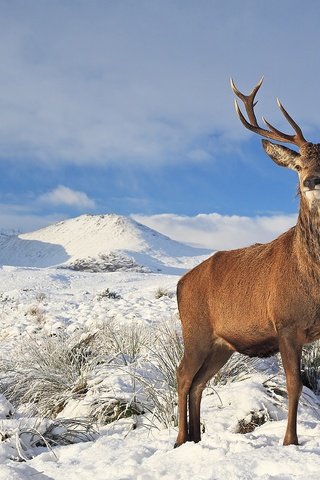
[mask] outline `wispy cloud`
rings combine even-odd
[[[318,103],[313,101],[313,92],[317,91],[319,72],[314,61],[311,72],[310,59],[318,57],[319,31],[318,27],[319,5],[313,1],[306,10],[303,4],[292,9],[290,0],[276,1],[252,9],[251,0],[230,0],[227,6],[214,2],[128,2],[103,2],[95,0],[88,2],[48,2],[11,0],[2,5],[0,23],[1,34],[0,51],[1,64],[0,101],[1,116],[6,120],[0,123],[0,158],[32,158],[41,161],[79,163],[138,162],[202,161],[213,157],[215,147],[202,141],[214,134],[219,138],[215,145],[231,148],[230,138],[249,138],[235,118],[228,78],[233,73],[240,87],[247,91],[264,71],[269,78],[264,93],[264,115],[274,118],[276,106],[270,99],[279,95],[287,107],[295,106],[295,115],[309,125],[318,123]],[[292,58],[292,43],[296,46],[296,54],[299,58],[299,67],[293,75],[283,58]],[[307,27],[297,43],[296,36],[301,26],[301,11]],[[306,81],[306,72],[310,72],[301,101],[295,98]],[[290,8],[290,22],[282,22]]]
[[[65,205],[75,207],[80,209],[85,208],[91,209],[95,208],[95,201],[89,198],[86,193],[81,191],[73,190],[63,185],[58,185],[55,189],[40,196],[39,199],[40,202],[48,203],[52,205]]]
[[[65,218],[65,214],[54,213],[46,214],[40,213],[30,208],[20,205],[16,205],[0,204],[0,233],[11,234],[17,234],[36,230],[59,221]]]
[[[258,242],[264,243],[271,240],[279,235],[295,224],[297,215],[281,215],[249,217],[232,215],[233,216],[221,215],[214,213],[211,214],[201,214],[194,216],[183,216],[172,214],[164,214],[148,216],[144,215],[132,215],[134,219],[174,239],[179,241],[217,250],[230,249],[242,247]]]

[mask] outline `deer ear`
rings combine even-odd
[[[263,147],[265,151],[272,160],[279,165],[285,167],[294,169],[297,160],[301,155],[297,152],[284,146],[276,144],[264,139],[262,141]]]

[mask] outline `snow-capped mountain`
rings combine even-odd
[[[63,221],[33,232],[16,236],[0,235],[0,265],[6,265],[30,267],[45,267],[58,266],[77,270],[100,271],[132,270],[141,271],[169,271],[179,273],[179,270],[190,268],[208,256],[210,251],[189,246],[175,241],[127,217],[111,214],[106,215],[84,215]]]

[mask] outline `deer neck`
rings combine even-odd
[[[301,196],[299,215],[296,227],[295,244],[295,248],[298,258],[298,262],[301,269],[316,279],[320,284],[320,206],[316,205],[310,209],[305,198]]]

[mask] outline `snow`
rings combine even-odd
[[[109,267],[109,271],[124,269],[128,270],[128,262],[131,262],[132,269],[140,270],[143,266],[145,271],[161,271],[179,274],[183,273],[183,269],[192,267],[197,263],[195,256],[200,261],[209,255],[210,251],[185,245],[175,241],[129,218],[113,214],[107,215],[86,215],[63,221],[35,232],[14,236],[0,235],[0,264],[33,267],[67,266],[82,270],[89,270],[88,262],[91,266],[91,271],[98,271],[109,263],[113,264],[113,268]]]
[[[281,480],[298,479],[318,479],[320,468],[320,445],[319,400],[305,386],[299,408],[298,433],[301,445],[283,447],[282,442],[286,424],[287,409],[286,402],[283,373],[275,359],[258,360],[255,370],[234,382],[209,386],[205,391],[202,404],[201,421],[205,431],[199,444],[187,443],[177,449],[172,449],[178,431],[175,426],[152,425],[146,416],[123,418],[107,425],[96,426],[98,433],[93,434],[91,441],[55,446],[50,449],[32,444],[29,432],[36,425],[41,435],[50,420],[25,416],[23,409],[15,409],[4,396],[0,394],[0,480],[31,479],[77,480],[90,478],[107,480],[182,480],[193,478],[200,480],[241,479]],[[203,259],[204,252],[175,242],[126,218],[106,215],[102,216],[84,216],[17,237],[1,236],[0,311],[2,326],[0,333],[0,356],[8,358],[21,342],[26,344],[40,335],[53,339],[60,332],[70,335],[79,332],[95,333],[104,325],[115,323],[128,329],[134,324],[145,332],[156,332],[167,322],[177,318],[175,288],[181,272]],[[70,399],[56,420],[84,416],[88,413],[88,405],[106,390],[128,399],[133,393],[127,366],[110,370],[98,365],[94,375],[88,380],[88,391],[81,400]],[[89,272],[64,268],[76,260],[93,259],[110,252],[118,252],[131,257],[145,269]],[[266,423],[245,434],[239,433],[239,421],[250,421],[253,412],[266,416]],[[137,373],[150,377],[154,374],[151,364],[142,359],[137,366]],[[19,428],[26,431],[21,445],[14,434]],[[117,293],[117,298],[108,298],[106,290]],[[25,457],[25,462],[18,461],[19,450]],[[167,293],[157,298],[156,293],[159,289]]]
[[[219,479],[264,479],[319,478],[320,459],[319,454],[319,439],[320,430],[315,421],[306,420],[300,423],[299,433],[302,439],[302,446],[282,447],[281,442],[286,421],[271,422],[260,427],[251,434],[242,435],[232,432],[237,411],[236,402],[225,412],[213,407],[210,402],[205,402],[204,414],[208,422],[208,432],[199,444],[188,443],[176,449],[172,448],[176,434],[175,430],[170,431],[150,432],[138,429],[127,434],[129,427],[122,422],[115,426],[106,430],[102,430],[100,438],[90,444],[79,444],[54,449],[58,459],[54,460],[46,453],[38,456],[29,462],[31,466],[55,479],[62,478],[62,474],[69,480],[84,478],[89,474],[97,480],[111,478],[115,480],[134,479],[178,479],[185,480],[193,477],[200,480]],[[256,388],[248,386],[248,390],[253,396],[256,392]]]

